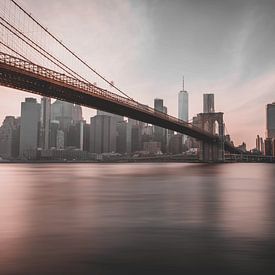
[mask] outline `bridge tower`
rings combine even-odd
[[[215,113],[201,113],[197,115],[196,121],[196,125],[202,129],[212,134],[217,136],[217,141],[213,143],[203,140],[200,141],[200,152],[199,157],[201,161],[212,162],[224,162],[224,129],[223,112],[217,112]]]

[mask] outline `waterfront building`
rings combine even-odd
[[[51,110],[51,99],[47,97],[43,97],[41,100],[41,108],[40,127],[40,132],[39,143],[39,147],[45,150],[48,150],[49,148],[50,130]]]
[[[90,152],[95,153],[101,154],[102,153],[108,153],[115,152],[116,150],[116,126],[117,120],[115,117],[104,115],[97,115],[91,118],[90,129]]]
[[[166,151],[165,134],[166,133],[164,128],[158,126],[154,126],[154,140],[160,142],[161,144],[162,152],[164,152]],[[165,107],[163,104],[163,99],[157,98],[155,98],[154,101],[154,109],[160,112],[166,113],[165,112]],[[167,113],[167,108],[166,111]]]
[[[51,120],[50,125],[50,133],[49,144],[49,148],[56,148],[57,146],[57,134],[59,127],[59,121],[55,120]]]
[[[267,104],[266,109],[266,137],[269,138],[275,138],[275,102],[271,103],[273,104]]]
[[[181,154],[183,150],[182,138],[182,134],[177,134],[172,136],[171,135],[169,142],[169,153],[174,154]]]
[[[76,105],[76,103],[73,107],[72,114],[72,118],[74,123],[76,123],[82,121],[83,121],[82,111],[82,107],[80,105]]]
[[[71,124],[73,120],[73,111],[74,105],[71,103],[59,100],[57,100],[52,104],[51,109],[51,119],[59,121],[59,126],[61,130],[66,131],[69,127]]]
[[[272,142],[272,138],[266,138],[264,141],[264,155],[267,156],[272,156],[273,154]]]
[[[272,151],[272,138],[266,138],[264,142],[264,155],[267,156],[272,156],[273,152]]]
[[[20,153],[21,157],[24,157],[24,151],[29,150],[33,150],[37,149],[38,145],[39,133],[40,113],[41,107],[40,109],[40,105],[35,98],[26,98],[24,103],[23,101],[21,104],[21,115],[20,138]]]
[[[259,152],[263,154],[264,152],[264,145],[263,138],[258,135],[257,134],[256,141],[256,150]]]
[[[68,132],[67,135],[67,146],[69,147],[73,147],[78,149],[83,150],[83,137],[84,121],[82,120],[75,122],[69,126]]]
[[[19,147],[20,127],[20,119],[13,116],[6,116],[1,127],[0,128],[0,155],[2,158],[6,158],[8,159],[17,157],[19,153]]]
[[[138,123],[133,125],[132,124],[131,135],[131,151],[132,153],[143,150],[142,149],[142,134],[141,136],[142,130],[142,125]]]
[[[116,147],[116,152],[121,154],[125,154],[127,149],[126,147],[127,141],[126,143],[127,135],[127,122],[125,121],[119,121],[116,126],[117,130]]]
[[[160,142],[152,141],[148,141],[143,143],[143,150],[151,154],[161,154],[161,144]]]
[[[129,118],[128,119],[128,120],[126,128],[126,151],[129,155],[130,154],[135,151],[134,150],[136,146],[137,145],[133,146],[133,142],[137,143],[136,142],[136,141],[138,138],[133,137],[133,134],[139,134],[139,131],[137,130],[133,130],[134,126],[136,128],[140,127],[140,122],[136,120]]]
[[[56,149],[64,149],[65,145],[65,138],[64,131],[60,130],[57,130],[56,146]]]
[[[246,151],[247,153],[247,149],[246,144],[244,141],[241,145],[237,146],[238,149],[245,153]]]
[[[51,119],[59,122],[59,129],[64,132],[64,148],[73,146],[77,148],[82,150],[83,146],[83,128],[84,122],[83,124],[82,108],[81,106],[72,104],[73,103],[57,100],[52,104],[51,113]]]
[[[83,150],[89,152],[90,152],[90,124],[89,124],[85,122],[83,125]]]

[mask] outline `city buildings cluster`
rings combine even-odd
[[[149,155],[176,154],[198,155],[199,143],[196,139],[153,125],[98,110],[95,116],[91,117],[88,122],[83,119],[81,106],[67,102],[56,100],[52,103],[50,98],[42,97],[40,103],[34,98],[27,98],[21,104],[21,117],[6,116],[0,128],[0,157],[4,159],[33,160],[100,160],[120,156],[128,156],[128,157]],[[275,103],[267,104],[266,115],[266,139],[257,136],[254,153],[275,156]],[[183,87],[178,94],[178,118],[184,121],[189,122],[189,102],[188,93],[184,88],[184,80]],[[203,97],[203,114],[215,113],[214,94],[206,93]],[[162,98],[154,98],[154,109],[167,114],[167,109]],[[201,127],[201,113],[191,119],[194,126]],[[246,144],[242,143],[238,148],[246,153]],[[226,141],[232,143],[229,135],[224,135]]]
[[[275,102],[266,105],[266,135],[265,139],[257,135],[256,140],[256,145],[255,152],[262,154],[266,156],[271,156],[275,157]]]
[[[125,155],[130,156],[141,155],[180,154],[193,146],[187,137],[173,131],[156,126],[149,125],[143,122],[98,110],[95,116],[91,118],[88,122],[83,119],[81,106],[67,102],[56,100],[52,103],[50,98],[42,97],[40,103],[34,98],[27,98],[21,104],[21,117],[6,116],[0,129],[0,157],[4,159],[39,160],[80,160],[99,159],[106,158],[118,155]],[[184,90],[183,84],[183,90],[178,93],[178,110],[179,118],[188,122],[188,92]],[[157,98],[154,101],[154,108],[161,112],[167,113],[167,108],[164,104],[163,99]]]
[[[77,160],[100,159],[104,157],[111,157],[116,155],[151,154],[156,155],[166,153],[178,154],[183,152],[183,136],[159,127],[146,124],[142,122],[98,110],[96,115],[90,119],[88,123],[83,119],[81,106],[67,102],[56,100],[52,103],[50,98],[43,97],[40,104],[35,98],[27,98],[21,104],[21,115],[18,119],[12,116],[6,116],[0,129],[0,156],[5,159],[40,160]],[[154,99],[154,106],[156,110],[167,113],[167,109],[163,104],[163,99]],[[180,102],[188,107],[188,96],[184,102]]]

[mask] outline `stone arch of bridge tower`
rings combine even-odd
[[[220,137],[219,138],[216,143],[210,143],[205,141],[201,141],[200,144],[200,159],[204,161],[223,161],[224,159],[224,141],[223,143],[224,135],[224,128],[223,113],[219,112],[217,113],[202,113],[197,116],[198,120],[198,126],[202,129],[214,135],[216,134]]]

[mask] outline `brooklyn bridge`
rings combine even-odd
[[[11,0],[2,2],[0,19],[1,29],[0,38],[0,85],[15,89],[62,100],[134,119],[175,131],[197,139],[200,144],[200,161],[224,161],[225,152],[237,154],[242,153],[233,144],[225,141],[225,127],[222,112],[214,113],[202,113],[198,115],[199,123],[195,125],[154,109],[135,100],[117,87],[94,69],[82,58],[76,54],[16,2]],[[107,84],[113,88],[112,92],[94,82],[90,78],[92,74],[97,76],[103,83]],[[216,132],[216,123],[219,127]]]

